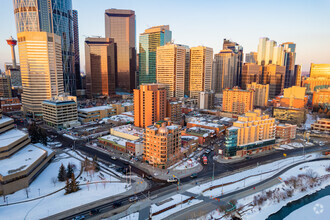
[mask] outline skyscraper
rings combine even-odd
[[[94,96],[99,96],[103,95],[107,96],[111,95],[115,93],[115,84],[116,62],[116,47],[113,38],[86,38],[85,43],[85,54],[86,76],[86,93],[87,97],[91,98]]]
[[[56,34],[44,32],[22,32],[17,34],[18,38],[19,55],[20,59],[22,84],[23,87],[22,102],[25,113],[33,118],[42,116],[42,102],[54,96],[58,96],[64,92],[63,81],[62,57],[61,42],[61,38]]]
[[[142,85],[141,84],[139,89],[134,89],[134,122],[135,126],[144,128],[151,125],[156,122],[162,120],[166,117],[166,90],[164,85],[158,84],[146,84]]]
[[[172,40],[172,33],[169,28],[169,25],[163,25],[161,26],[157,26],[146,29],[144,33],[140,34],[139,41],[139,84],[148,83],[156,83],[156,51],[157,47],[164,45]]]
[[[167,44],[157,48],[156,71],[156,75],[157,83],[165,84],[167,91],[167,98],[173,97],[180,98],[184,98],[185,86],[186,62],[186,48],[182,46],[174,44]]]
[[[10,98],[12,97],[11,84],[10,76],[0,73],[0,97],[3,98]]]
[[[243,114],[249,111],[253,110],[253,102],[254,94],[253,90],[242,90],[237,87],[235,87],[231,89],[224,89],[223,94],[223,98],[222,111],[234,113],[239,114]]]
[[[286,68],[284,86],[284,88],[287,88],[292,86],[295,85],[296,81],[295,72],[294,73],[295,68],[295,64],[296,52],[295,53],[296,44],[295,44],[291,42],[287,42],[280,45],[283,47],[284,51],[284,65]]]
[[[295,65],[295,71],[294,69],[295,79],[295,85],[298,86],[302,86],[301,83],[302,85],[301,81],[302,83],[301,74],[301,65]]]
[[[13,0],[14,6],[14,12],[15,16],[17,33],[26,32],[44,32],[53,33],[61,37],[62,59],[63,73],[64,87],[65,91],[75,96],[76,88],[74,65],[73,61],[74,59],[73,34],[73,27],[72,4],[72,0],[47,0],[49,1],[41,0]]]
[[[255,82],[250,83],[252,84],[247,84],[247,90],[253,90],[254,95],[254,104],[253,102],[254,107],[258,106],[259,107],[266,107],[268,102],[269,92],[269,86],[267,83],[266,85],[258,84]]]
[[[258,49],[257,62],[258,65],[263,65],[274,64],[273,60],[274,54],[274,49],[276,46],[277,45],[276,41],[270,40],[267,38],[264,37],[259,39]],[[275,64],[280,65],[284,65],[278,62],[281,60],[279,51],[278,52],[275,48],[275,61],[276,60]]]
[[[199,93],[202,92],[206,91],[210,91],[212,86],[212,73],[213,53],[213,49],[208,47],[200,46],[196,47],[192,47],[190,51],[190,98],[192,98],[196,99],[199,97]]]
[[[135,39],[136,35],[135,26],[136,23],[135,18],[135,12],[131,10],[109,9],[105,11],[105,38],[113,38],[117,46],[117,62],[116,85],[116,89],[120,91],[132,92],[135,87],[136,56],[136,46]]]
[[[243,63],[243,47],[238,44],[238,43],[230,41],[231,40],[224,39],[223,46],[223,50],[232,50],[236,55],[237,53],[237,63],[236,74],[235,72],[236,80],[235,78],[236,83],[235,86],[241,86],[242,67]]]
[[[82,83],[80,73],[80,61],[79,42],[79,35],[78,16],[78,11],[76,10],[72,10],[73,26],[73,34],[74,38],[73,38],[74,56],[74,69],[76,80],[76,88],[77,90],[81,90],[82,88]]]
[[[273,98],[278,95],[282,93],[283,93],[284,85],[285,70],[285,66],[281,66],[273,64],[272,64],[264,66],[264,70],[262,84],[269,84],[269,98]]]
[[[262,66],[252,63],[244,63],[242,73],[242,86],[241,84],[242,89],[246,89],[247,88],[247,84],[253,83],[254,82],[259,83],[261,82],[262,74]]]
[[[217,76],[214,76],[214,89],[216,93],[222,93],[224,89],[228,88],[232,88],[238,84],[237,79],[238,81],[238,56],[232,50],[228,49],[224,50],[221,50],[220,53],[214,55],[214,74]]]

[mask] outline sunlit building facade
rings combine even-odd
[[[262,76],[262,66],[254,63],[244,63],[242,70],[242,81],[241,85],[242,89],[246,89],[248,84],[250,84],[254,82],[256,83],[260,83]]]
[[[295,65],[295,71],[294,69],[295,75],[295,79],[296,77],[295,81],[295,85],[298,86],[302,86],[302,82],[301,69],[301,65]]]
[[[86,76],[86,93],[87,97],[91,98],[95,96],[109,96],[115,94],[115,75],[117,70],[116,63],[116,52],[114,40],[111,38],[86,38],[85,43],[85,54]]]
[[[136,29],[135,12],[131,10],[107,9],[105,12],[105,38],[112,38],[116,44],[117,63],[116,84],[116,90],[121,91],[132,92],[135,87],[136,56],[136,44],[135,40],[136,36]]]
[[[311,63],[310,72],[310,77],[315,78],[322,77],[330,79],[330,64],[317,64]]]
[[[158,83],[166,85],[167,94],[167,98],[174,97],[179,98],[183,98],[185,90],[186,64],[186,48],[175,44],[167,44],[157,48],[156,69],[156,78]]]
[[[273,98],[278,95],[282,93],[283,93],[284,85],[285,70],[285,66],[281,66],[273,64],[269,64],[271,65],[264,66],[263,78],[261,82],[263,83],[261,84],[269,84],[269,98]]]
[[[319,111],[325,113],[330,112],[330,87],[326,89],[318,89],[318,90],[313,92],[313,99],[312,101],[313,111],[317,112]]]
[[[200,92],[206,91],[210,91],[212,87],[212,73],[213,53],[213,49],[208,47],[200,46],[196,47],[192,47],[190,51],[190,98],[192,98],[197,99],[199,95]]]
[[[257,64],[258,57],[258,53],[256,52],[249,52],[251,53],[246,53],[245,58],[245,63],[252,63]]]
[[[54,96],[60,95],[64,92],[63,79],[61,39],[58,35],[52,33],[42,32],[22,32],[17,34],[18,38],[18,43],[21,71],[21,76],[23,89],[22,100],[24,111],[29,116],[34,118],[42,116],[42,102]]]
[[[156,83],[156,53],[157,47],[164,45],[172,40],[172,33],[169,28],[169,25],[163,25],[161,26],[157,26],[146,29],[144,33],[140,34],[139,41],[139,84],[148,83]]]
[[[254,91],[254,95],[253,101],[254,99],[253,105],[256,107],[266,107],[268,102],[269,92],[269,86],[267,83],[266,85],[258,84],[255,82],[254,82],[250,84],[247,84],[247,90],[252,90]]]
[[[232,88],[234,89],[225,89],[223,92],[223,96],[222,111],[227,112],[229,112],[239,114],[243,114],[249,111],[253,110],[253,102],[254,94],[253,90],[242,90],[237,87]]]
[[[296,44],[295,44],[291,42],[287,42],[280,45],[284,48],[284,65],[286,68],[284,84],[284,88],[287,88],[292,86],[295,85],[296,81],[295,72],[295,65],[296,51],[295,53],[296,48]]]

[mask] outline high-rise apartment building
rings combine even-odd
[[[212,88],[212,73],[213,53],[213,49],[208,47],[200,46],[196,47],[192,47],[190,50],[190,98],[192,98],[197,99],[199,95],[200,92],[206,91],[210,91]]]
[[[157,48],[156,65],[156,78],[158,83],[166,85],[167,93],[167,98],[173,97],[180,98],[184,98],[185,88],[186,64],[186,48],[175,44],[167,44]]]
[[[180,127],[176,125],[171,125],[164,122],[159,122],[154,125],[148,126],[146,127],[144,137],[145,135],[143,160],[147,163],[155,167],[166,169],[166,168],[175,163],[176,163],[179,158],[181,149],[181,142]]]
[[[228,50],[228,49],[233,51],[237,56],[237,66],[235,75],[236,77],[236,84],[233,86],[241,86],[242,69],[243,63],[243,55],[244,55],[243,51],[243,47],[238,44],[238,43],[225,39],[224,38],[223,46],[223,50]]]
[[[214,107],[214,96],[215,96],[214,92],[210,91],[208,92],[200,92],[200,94],[198,98],[198,108],[201,109],[213,109]]]
[[[17,34],[18,38],[19,55],[20,59],[22,84],[23,88],[22,101],[24,112],[33,118],[42,116],[42,102],[52,97],[64,93],[63,78],[61,40],[60,36],[52,33],[42,32],[21,32]]]
[[[276,138],[278,138],[282,140],[282,143],[285,142],[287,143],[291,141],[291,139],[295,139],[296,137],[296,131],[297,125],[285,124],[280,124],[276,126]]]
[[[117,58],[116,89],[120,91],[132,92],[135,87],[136,58],[136,44],[135,40],[136,36],[135,26],[136,26],[135,16],[135,12],[131,10],[109,9],[105,11],[105,37],[114,39],[115,44],[116,42]]]
[[[284,85],[285,69],[286,71],[285,66],[281,66],[273,64],[268,65],[264,66],[264,71],[263,75],[262,84],[269,84],[269,98],[273,98],[278,95],[282,93],[283,93]]]
[[[259,84],[262,78],[262,66],[254,63],[244,63],[242,70],[242,81],[241,85],[242,89],[246,89],[248,84],[250,84],[254,82]]]
[[[115,74],[117,70],[116,63],[116,48],[114,40],[111,38],[86,38],[85,43],[85,54],[86,76],[86,95],[90,98],[94,96],[99,96],[103,95],[108,96],[115,94]]]
[[[167,100],[167,105],[166,109],[167,113],[166,112],[166,117],[170,119],[170,121],[176,123],[180,123],[182,118],[182,101],[177,100],[176,98],[172,98]]]
[[[253,90],[254,92],[254,99],[253,97],[254,102],[254,104],[253,102],[254,107],[266,107],[268,103],[269,91],[269,86],[267,83],[266,85],[258,84],[255,82],[250,83],[252,84],[247,84],[247,90]]]
[[[74,70],[76,82],[76,88],[77,90],[81,90],[82,88],[82,82],[80,72],[80,61],[79,42],[79,35],[78,16],[78,11],[76,10],[72,10],[73,26],[73,38],[74,56]]]
[[[277,46],[277,42],[269,39],[270,38],[260,38],[259,40],[258,49],[257,60],[257,64],[262,66],[270,64],[283,65],[284,59],[284,52],[283,47],[279,46]]]
[[[260,109],[258,109],[253,112],[248,112],[244,115],[239,117],[237,121],[233,123],[233,127],[227,128],[226,134],[225,149],[225,157],[250,155],[250,154],[255,153],[261,152],[272,149],[272,147],[275,143],[275,133],[276,131],[275,118],[272,118],[267,115],[262,115]]]
[[[164,85],[158,84],[142,84],[139,89],[134,89],[134,122],[135,126],[144,128],[151,125],[155,122],[162,120],[166,117],[166,90]]]
[[[72,0],[47,0],[49,1],[41,0],[14,0],[14,14],[15,16],[17,33],[26,32],[44,32],[53,33],[61,37],[61,47],[62,51],[61,53],[62,63],[64,87],[65,92],[75,95],[76,89],[74,66],[74,47],[72,46],[74,41],[73,26],[72,4]]]
[[[237,80],[238,76],[238,56],[232,50],[228,49],[225,50],[221,50],[220,53],[214,55],[214,65],[215,65],[213,69],[214,70],[213,74],[215,74],[214,79],[214,89],[216,93],[222,93],[224,89],[229,88],[231,88],[239,84]]]
[[[313,78],[323,77],[329,79],[330,79],[330,64],[317,64],[311,63],[310,72],[310,77]]]
[[[246,53],[245,58],[245,63],[252,63],[257,64],[258,60],[258,53],[256,52],[249,52],[251,53]]]
[[[169,28],[169,25],[163,25],[161,26],[157,26],[146,29],[144,33],[140,34],[139,41],[139,81],[140,85],[144,83],[156,83],[156,53],[157,47],[165,45],[166,43],[171,42],[172,38],[172,33]]]
[[[232,88],[234,89],[225,89],[223,92],[223,98],[222,111],[227,112],[229,112],[239,114],[243,114],[249,111],[253,110],[253,103],[254,103],[253,99],[254,95],[253,90],[242,90],[237,87]]]
[[[11,98],[12,96],[11,85],[11,81],[10,77],[4,74],[1,74],[0,72],[0,97],[7,98]]]
[[[301,65],[295,65],[294,76],[295,74],[295,85],[298,86],[302,86],[302,81],[301,76],[302,78],[301,73]]]
[[[287,88],[292,86],[295,85],[296,81],[295,72],[295,65],[296,51],[295,53],[296,48],[296,44],[295,44],[291,42],[287,42],[280,45],[283,47],[284,53],[284,65],[286,68],[284,84],[284,88]]]

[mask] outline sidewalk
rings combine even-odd
[[[263,156],[274,153],[276,150],[274,149],[272,150],[271,150],[263,152],[256,154],[248,155],[241,157],[239,156],[231,157],[231,159],[226,159],[221,155],[214,156],[214,158],[213,159],[220,163],[235,163],[246,160],[246,156],[248,156],[252,158],[252,159],[255,158]]]

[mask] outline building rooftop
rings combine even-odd
[[[47,155],[47,152],[43,149],[41,149],[31,144],[20,150],[12,156],[8,158],[0,160],[0,165],[1,169],[0,171],[0,175],[5,176],[17,173],[25,170],[31,166],[38,159],[45,154]]]
[[[114,130],[118,132],[126,133],[127,134],[136,136],[141,137],[143,137],[144,129],[139,127],[136,127],[130,124],[126,125],[124,125],[112,128]]]
[[[28,135],[24,132],[16,129],[12,129],[0,135],[0,148],[5,147],[18,140]]]
[[[103,136],[99,138],[99,139],[103,140],[102,139],[106,141],[109,141],[122,146],[126,146],[126,143],[129,142],[133,142],[133,141],[123,138],[112,135],[105,135],[107,136]]]
[[[111,121],[124,122],[134,122],[134,118],[133,117],[122,114],[118,115],[115,115],[108,118],[104,118],[106,119],[113,120]]]
[[[192,136],[181,136],[181,140],[189,141],[190,140],[198,140],[198,137]]]
[[[79,112],[89,113],[90,112],[98,111],[103,110],[112,109],[112,106],[108,105],[104,105],[106,106],[99,106],[88,108],[78,109]]]
[[[0,125],[4,123],[12,121],[13,122],[15,121],[11,118],[6,116],[2,116],[2,118],[0,118]]]

